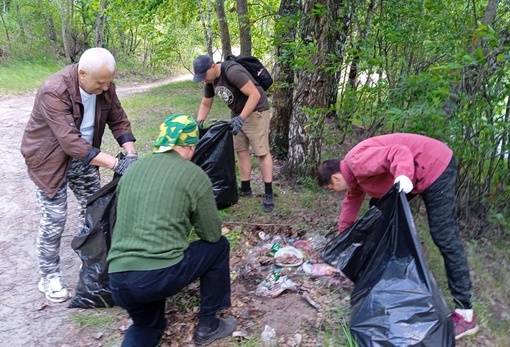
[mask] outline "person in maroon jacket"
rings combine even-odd
[[[99,166],[111,169],[121,175],[137,157],[131,125],[117,97],[113,81],[116,64],[113,55],[105,48],[91,48],[83,53],[78,63],[68,66],[51,76],[41,85],[36,95],[32,112],[25,129],[21,145],[21,152],[25,160],[29,176],[35,184],[38,202],[41,210],[41,218],[37,240],[37,254],[41,278],[38,285],[39,290],[52,302],[63,302],[70,298],[69,292],[62,284],[60,279],[59,254],[61,236],[64,230],[67,214],[67,186],[71,189],[78,200],[79,210],[78,231],[83,227],[87,199],[100,188]],[[115,156],[99,151],[106,125],[110,128],[113,136],[124,151],[125,156]]]
[[[475,333],[479,330],[471,301],[471,281],[467,259],[460,237],[458,225],[455,218],[455,196],[457,169],[453,151],[445,144],[435,139],[415,134],[396,133],[369,138],[359,143],[348,152],[343,160],[335,159],[325,161],[320,166],[318,172],[318,182],[321,187],[340,192],[347,191],[338,221],[338,233],[344,232],[355,220],[367,194],[372,198],[371,203],[385,195],[394,184],[399,183],[399,189],[411,198],[420,194],[426,207],[431,236],[443,256],[449,288],[454,300],[456,308],[452,314],[456,338]]]

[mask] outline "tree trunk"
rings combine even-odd
[[[224,0],[216,0],[216,13],[218,21],[220,37],[221,41],[222,49],[222,54],[223,58],[232,53],[228,22],[225,15]]]
[[[357,42],[356,42],[352,60],[348,76],[347,84],[351,89],[355,89],[357,87],[358,69],[358,64],[360,60],[359,48],[365,39],[368,30],[371,25],[373,12],[376,5],[376,0],[370,0],[366,15],[364,24],[362,28],[358,32],[359,34]]]
[[[104,32],[106,19],[105,18],[105,13],[107,9],[108,5],[108,0],[102,0],[100,6],[98,13],[97,13],[95,29],[95,46],[98,47],[103,47]]]
[[[68,20],[69,14],[68,16],[67,0],[63,0],[60,2],[61,18],[61,22],[62,39],[64,51],[64,53],[67,59],[71,62],[72,62],[69,44],[68,25]]]
[[[21,13],[21,9],[19,4],[17,3],[15,4],[15,8],[17,15],[19,28],[21,39],[22,37],[23,42],[25,42],[27,34],[25,30],[23,19],[27,17],[25,16]]]
[[[277,62],[273,70],[274,84],[272,96],[273,102],[273,114],[271,119],[270,136],[271,146],[277,157],[283,159],[287,158],[289,143],[289,127],[293,106],[294,78],[294,73],[291,66],[292,62],[285,48],[290,43],[295,42],[297,26],[295,16],[299,9],[298,0],[282,0],[280,6],[276,37],[276,58]]]
[[[247,0],[237,0],[237,10],[239,27],[240,37],[240,51],[241,55],[251,55],[252,53],[251,29],[250,20],[248,12],[248,7]]]
[[[11,49],[11,41],[9,35],[9,31],[7,26],[3,15],[3,11],[0,11],[0,17],[5,30],[7,43],[9,45],[9,49]],[[7,49],[4,47],[0,46],[0,56],[2,57],[2,61],[4,61],[5,62],[7,58]]]
[[[213,55],[212,36],[213,38],[212,32],[211,17],[212,9],[211,0],[207,0],[207,14],[204,10],[201,0],[197,0],[199,10],[203,29],[205,44],[208,54],[211,58]]]
[[[344,5],[341,1],[333,0],[317,0],[304,2],[300,33],[303,44],[307,47],[311,47],[307,59],[309,64],[297,72],[297,86],[294,97],[294,102],[289,131],[289,158],[286,173],[292,176],[300,176],[314,174],[321,157],[321,141],[325,117],[334,113],[340,76],[339,72],[342,64],[343,51],[346,39],[346,33],[350,24],[350,9],[344,9]],[[346,14],[344,18],[340,18],[340,13],[345,10]]]

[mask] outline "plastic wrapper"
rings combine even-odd
[[[237,183],[235,171],[235,162],[233,142],[233,137],[231,133],[231,128],[228,122],[224,121],[218,121],[208,128],[204,129],[204,135],[201,131],[201,138],[197,144],[191,161],[202,168],[206,173],[210,179],[213,187],[213,191],[218,209],[222,209],[233,205],[237,203],[239,196],[238,197]]]
[[[424,259],[407,198],[394,187],[371,208],[353,226],[330,241],[323,252],[323,259],[340,270],[355,283],[351,298],[350,332],[360,347],[369,346],[399,346],[442,347],[455,346],[454,331],[447,305]]]

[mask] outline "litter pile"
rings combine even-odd
[[[311,237],[296,241],[292,238],[288,238],[284,240],[278,235],[270,238],[262,232],[258,234],[262,242],[250,248],[247,255],[246,264],[244,271],[257,273],[260,281],[254,292],[258,297],[264,297],[273,298],[288,290],[298,292],[304,280],[315,279],[319,277],[325,277],[320,280],[328,286],[340,286],[345,278],[338,269],[323,262],[318,255],[319,251],[324,245],[325,239],[321,237],[314,238],[321,240],[317,242]]]
[[[317,333],[328,319],[326,311],[332,307],[349,306],[348,297],[353,285],[339,270],[323,262],[320,255],[328,240],[320,233],[297,235],[290,230],[277,230],[263,225],[233,226],[228,225],[223,228],[223,234],[233,233],[235,229],[243,234],[243,241],[232,249],[230,262],[231,272],[232,292],[231,296],[232,306],[225,314],[235,316],[238,320],[237,331],[232,335],[239,344],[247,340],[261,346],[304,347],[317,345]],[[161,347],[193,346],[193,331],[197,320],[198,308],[196,301],[199,289],[199,282],[194,282],[182,292],[168,300],[166,313],[169,323],[162,339]],[[230,339],[222,339],[211,343],[211,347],[222,347],[239,345]],[[120,320],[118,324],[129,325],[129,321]]]
[[[320,255],[328,239],[319,233],[311,233],[301,236],[289,237],[282,233],[268,233],[251,230],[245,245],[231,255],[231,267],[233,283],[233,303],[231,311],[238,319],[240,325],[234,336],[244,339],[254,338],[268,345],[276,343],[280,346],[300,346],[315,345],[316,329],[320,329],[324,321],[323,310],[340,305],[349,305],[337,294],[330,295],[333,289],[344,289],[348,294],[352,289],[352,283],[338,269],[323,262]],[[266,340],[272,335],[271,341]],[[236,297],[242,297],[238,302]]]

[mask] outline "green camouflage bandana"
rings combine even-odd
[[[175,145],[182,146],[194,146],[198,141],[198,127],[196,121],[191,116],[178,114],[171,114],[160,126],[160,133],[154,146],[153,153],[160,153],[172,150]]]

